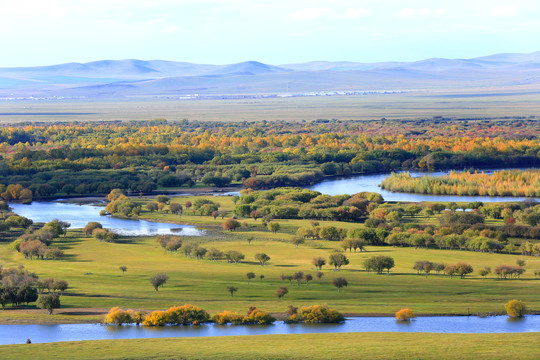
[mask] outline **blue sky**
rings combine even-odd
[[[73,62],[84,62],[103,59],[159,59],[218,64],[255,60],[271,64],[297,63],[315,60],[372,62],[379,61],[410,61],[434,57],[467,58],[503,52],[532,52],[540,50],[540,0],[499,1],[471,0],[432,1],[318,0],[251,0],[18,0],[1,3],[0,12],[0,66],[29,66]]]

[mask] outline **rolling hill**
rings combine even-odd
[[[503,88],[507,91],[518,90],[538,91],[540,84],[540,52],[527,54],[499,54],[469,59],[447,59],[435,58],[412,62],[396,62],[364,63],[341,61],[337,62],[319,61],[298,64],[270,65],[254,61],[223,65],[200,64],[159,60],[104,60],[85,63],[71,63],[34,67],[0,68],[0,98],[36,97],[117,98],[134,97],[180,97],[296,94],[300,95],[316,92],[408,91],[421,90],[482,88],[489,89]]]

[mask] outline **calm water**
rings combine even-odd
[[[531,315],[516,320],[501,316],[483,318],[459,316],[443,317],[422,317],[409,322],[397,322],[394,318],[386,317],[373,317],[349,318],[344,324],[285,324],[281,322],[265,326],[251,325],[247,326],[239,325],[217,325],[207,324],[198,326],[172,327],[103,326],[96,324],[33,325],[0,325],[0,345],[24,343],[28,337],[34,343],[68,341],[149,338],[225,336],[287,334],[319,333],[362,332],[420,332],[443,333],[499,333],[540,332],[540,315]]]
[[[485,202],[497,202],[520,201],[527,199],[522,197],[500,197],[478,196],[431,195],[392,192],[381,189],[378,185],[391,173],[384,173],[380,174],[375,174],[363,175],[327,180],[312,186],[308,188],[329,195],[352,194],[366,191],[380,193],[383,197],[385,201],[408,201],[412,202],[429,201],[443,201],[466,202],[480,201]],[[410,175],[414,177],[429,175],[434,176],[440,176],[448,174],[450,172],[433,172],[431,173],[410,171]],[[495,170],[485,170],[484,173],[491,173]]]
[[[100,216],[99,213],[104,207],[93,205],[81,205],[69,203],[55,202],[33,202],[29,205],[17,204],[10,204],[14,212],[20,215],[31,219],[35,222],[47,222],[57,219],[71,223],[71,228],[83,228],[88,222],[95,221],[100,222],[104,228],[110,229],[120,234],[128,236],[148,236],[160,234],[163,235],[171,234],[187,236],[187,235],[196,236],[202,235],[204,231],[190,225],[182,225],[162,223],[139,220],[119,219],[108,216]]]

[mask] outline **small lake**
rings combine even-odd
[[[330,195],[353,194],[360,192],[373,192],[380,193],[383,197],[385,201],[393,201],[416,202],[427,201],[470,202],[478,201],[487,202],[499,202],[522,201],[526,199],[534,199],[536,198],[513,197],[466,196],[446,195],[433,195],[393,192],[381,189],[378,185],[391,173],[382,173],[380,174],[372,174],[352,176],[325,180],[315,185],[308,187],[309,189]],[[430,173],[415,171],[410,171],[411,176],[415,177],[426,176],[438,176],[447,175],[449,171],[432,172]],[[488,174],[497,171],[492,169],[483,171]]]
[[[204,234],[204,231],[190,225],[181,225],[147,221],[145,220],[135,220],[114,218],[110,216],[99,216],[99,212],[105,208],[103,206],[91,205],[86,204],[82,205],[70,203],[56,202],[39,202],[35,201],[28,205],[13,203],[9,204],[15,213],[33,220],[35,222],[47,222],[57,219],[71,223],[71,228],[83,228],[89,222],[95,221],[101,223],[104,227],[122,235],[129,236],[177,235],[182,236],[199,236]]]
[[[69,341],[153,338],[258,335],[322,333],[369,332],[419,332],[442,333],[507,333],[540,332],[540,315],[530,315],[519,319],[511,319],[505,316],[498,316],[482,318],[473,316],[420,317],[410,322],[399,322],[389,317],[366,317],[348,318],[346,322],[341,324],[286,324],[280,321],[272,325],[223,325],[205,324],[198,326],[137,327],[133,325],[123,326],[105,326],[97,324],[30,325],[0,325],[0,345],[24,343],[28,337],[34,343]]]

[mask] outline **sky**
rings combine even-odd
[[[369,62],[392,61],[412,61],[435,57],[452,58],[469,58],[507,52],[534,52],[540,50],[540,1],[534,0],[453,0],[449,1],[425,0],[324,0],[88,0],[11,0],[0,3],[0,67],[49,65],[70,62],[85,62],[107,59],[157,59],[215,64],[225,64],[254,60],[275,65],[319,60]]]

